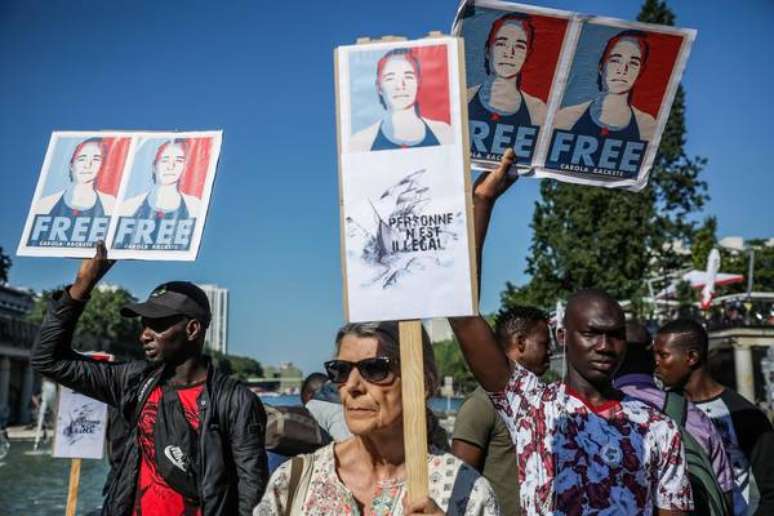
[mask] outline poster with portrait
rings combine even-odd
[[[60,386],[57,407],[54,443],[52,453],[53,457],[62,458],[102,459],[104,452],[105,435],[107,426],[107,405],[91,398],[78,393],[64,386]]]
[[[92,257],[97,240],[105,240],[111,259],[194,260],[198,251],[218,161],[222,135],[220,131],[194,132],[163,132],[111,131],[71,132],[59,131],[52,134],[17,253],[23,256]]]
[[[93,255],[93,248],[98,240],[106,240],[132,141],[131,134],[123,132],[54,132],[52,134],[19,246],[18,254],[28,256],[50,256],[83,257]]]
[[[520,166],[529,167],[541,139],[545,137],[544,125],[550,104],[555,103],[561,84],[560,57],[569,44],[572,13],[493,0],[462,2],[454,23],[453,34],[464,37],[466,50],[467,102],[471,155],[474,169],[495,169],[507,147],[514,148]]]
[[[345,310],[348,321],[402,320],[435,317],[472,315],[476,311],[474,263],[471,234],[470,178],[467,172],[468,146],[462,96],[465,81],[461,76],[462,40],[451,37],[435,37],[418,40],[379,42],[340,47],[335,50],[342,249],[344,276]]]
[[[207,212],[221,145],[221,132],[210,131],[178,133],[139,133],[135,135],[135,146],[120,198],[117,204],[114,224],[109,237],[111,257],[168,260],[194,260],[197,254]]]
[[[640,190],[645,187],[686,61],[696,34],[695,30],[627,22],[606,18],[585,18],[580,21],[571,53],[566,61],[567,77],[556,112],[551,118],[549,143],[533,162],[537,177],[549,177],[575,183]]]

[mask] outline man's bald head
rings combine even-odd
[[[603,313],[608,316],[616,319],[620,321],[623,326],[625,319],[623,310],[615,298],[603,290],[590,288],[592,289],[583,289],[576,292],[569,297],[565,311],[564,320],[565,327],[569,327],[581,317],[585,318],[589,316],[591,312]]]

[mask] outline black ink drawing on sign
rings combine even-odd
[[[421,169],[407,175],[380,195],[378,199],[368,200],[371,210],[370,216],[357,221],[349,215],[346,219],[346,234],[349,255],[362,261],[373,272],[363,281],[363,286],[378,286],[382,289],[398,286],[404,278],[436,268],[450,267],[453,262],[452,254],[446,252],[451,242],[458,240],[464,229],[462,213],[427,210],[432,199],[430,189],[424,184],[426,169]]]
[[[88,436],[95,435],[100,425],[100,420],[94,415],[95,408],[88,403],[82,405],[71,412],[69,416],[69,421],[62,431],[62,435],[66,438],[69,446],[73,445],[83,438]]]

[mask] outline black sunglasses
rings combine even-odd
[[[357,368],[361,376],[367,381],[374,383],[384,382],[389,376],[392,371],[392,361],[387,357],[374,357],[355,362],[340,360],[331,360],[324,363],[325,370],[331,382],[339,384],[346,382],[353,368]]]

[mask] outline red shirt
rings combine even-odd
[[[180,493],[171,488],[157,471],[155,443],[153,433],[154,426],[157,418],[158,406],[163,394],[162,387],[156,386],[145,402],[138,421],[138,438],[141,456],[141,460],[137,491],[134,506],[134,514],[138,516],[201,516],[201,507],[193,504],[185,499]],[[200,425],[198,399],[204,387],[203,383],[191,387],[176,389],[187,421],[197,432]]]

